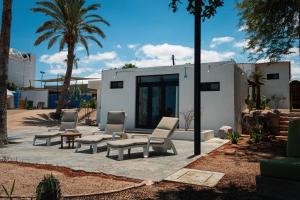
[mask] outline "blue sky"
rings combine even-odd
[[[107,37],[102,42],[104,48],[100,48],[90,41],[90,54],[89,58],[79,45],[76,50],[76,54],[79,59],[79,68],[74,71],[74,76],[95,77],[99,77],[101,70],[114,67],[120,67],[126,63],[132,63],[140,67],[171,65],[171,55],[174,54],[176,59],[176,64],[193,63],[193,17],[186,12],[184,3],[176,14],[171,11],[168,6],[170,0],[154,0],[150,1],[142,0],[88,0],[88,4],[98,2],[102,4],[102,8],[97,12],[104,18],[111,23],[111,27],[101,26]],[[23,52],[31,52],[37,57],[37,65],[36,78],[40,78],[40,70],[45,71],[47,78],[55,77],[59,74],[64,74],[65,70],[65,61],[66,51],[59,52],[57,46],[47,49],[46,43],[36,47],[33,44],[37,36],[34,31],[48,18],[41,14],[30,11],[35,5],[35,0],[14,0],[13,9],[13,20],[11,40],[11,47],[15,48]],[[245,45],[245,34],[238,25],[238,16],[235,7],[237,0],[226,0],[224,7],[220,8],[216,16],[202,24],[202,62],[209,62],[227,60],[233,59],[237,62],[248,62],[247,57],[247,53],[242,52]],[[300,78],[300,64],[296,54],[288,57],[292,62],[292,70],[293,78]]]

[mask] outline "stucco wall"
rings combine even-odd
[[[267,98],[271,98],[273,95],[286,97],[284,98],[287,98],[281,103],[279,108],[286,109],[290,108],[290,96],[289,91],[290,71],[290,62],[280,62],[278,63],[271,63],[273,64],[266,63],[256,64],[256,68],[260,70],[265,74],[265,78],[267,78],[267,74],[272,73],[279,73],[279,79],[277,80],[266,80],[265,79],[264,84],[261,88],[261,94],[267,97]]]
[[[156,67],[139,69],[115,70],[109,70],[103,71],[102,80],[101,107],[101,123],[103,127],[106,123],[107,111],[122,110],[127,113],[126,129],[135,129],[136,89],[136,77],[139,76],[151,75],[170,74],[179,74],[179,112],[185,112],[189,110],[193,110],[193,88],[194,84],[193,67],[192,65],[184,65],[186,66],[164,67]],[[211,129],[216,131],[223,125],[234,126],[234,74],[235,62],[220,62],[218,63],[210,63],[202,64],[202,82],[220,82],[220,91],[214,91],[202,92],[201,96],[202,102],[202,116],[201,123],[203,129]],[[110,81],[124,81],[124,89],[110,89]],[[184,120],[182,115],[180,115],[180,127],[184,128]]]
[[[36,107],[38,103],[39,102],[43,102],[45,103],[44,106],[46,109],[48,106],[48,90],[23,90],[25,91],[21,91],[21,98],[23,99],[27,98],[27,100],[29,100],[33,101],[33,106]]]
[[[36,64],[35,56],[31,55],[30,58],[23,59],[21,56],[21,58],[16,56],[10,55],[9,59],[8,68],[8,80],[13,82],[19,87],[29,87],[30,85],[30,81],[35,80],[35,76]],[[32,86],[34,85],[34,82],[31,82]]]

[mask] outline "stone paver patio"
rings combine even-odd
[[[110,159],[106,157],[106,149],[104,145],[98,149],[98,153],[94,154],[91,154],[87,146],[83,146],[78,153],[75,153],[75,149],[60,149],[60,143],[55,143],[49,147],[43,144],[36,146],[32,145],[33,136],[37,133],[42,133],[48,130],[45,128],[37,127],[36,129],[13,132],[9,132],[10,137],[14,143],[9,145],[7,148],[0,148],[0,159],[8,159],[31,163],[48,164],[67,167],[77,170],[82,170],[92,172],[101,172],[114,175],[147,180],[158,181],[163,179],[183,168],[199,157],[193,157],[193,142],[189,141],[173,140],[178,152],[176,156],[171,153],[164,155],[160,155],[150,151],[150,158],[143,158],[142,149],[137,148],[133,149],[130,159],[125,153],[123,161],[117,161],[117,151],[112,151]],[[228,140],[223,140],[215,138],[201,143],[202,149],[202,153],[206,154],[228,142]],[[90,127],[80,126],[78,128],[83,135],[91,134],[92,131],[96,131],[98,127]],[[59,137],[53,141],[60,141]]]

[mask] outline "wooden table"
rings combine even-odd
[[[63,132],[61,135],[61,149],[63,149],[63,139],[66,138],[67,138],[68,148],[72,148],[74,148],[74,144],[75,138],[79,137],[80,139],[82,135],[78,130],[67,130],[67,132],[66,130],[64,134]],[[72,147],[71,147],[71,143],[72,143]]]

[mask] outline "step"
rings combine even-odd
[[[289,125],[289,121],[280,121],[280,126],[288,125],[287,126]]]
[[[288,131],[280,131],[279,135],[283,136],[287,136],[288,135]]]

